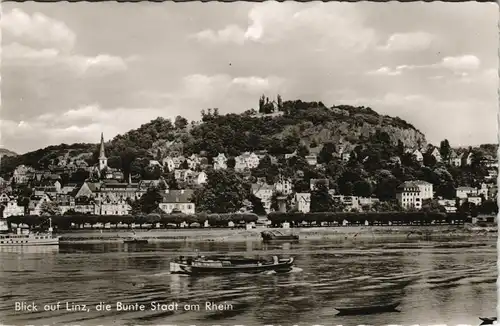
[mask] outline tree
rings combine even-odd
[[[143,178],[146,180],[155,180],[159,179],[162,174],[162,168],[158,165],[153,165],[145,167],[143,175]]]
[[[428,152],[423,154],[423,164],[428,167],[433,167],[435,166],[437,162],[435,157]]]
[[[309,149],[304,145],[299,145],[297,152],[297,155],[301,157],[305,157],[305,156],[309,155]]]
[[[336,151],[335,145],[331,142],[329,142],[324,144],[319,153],[318,158],[318,163],[323,163],[327,164],[333,159],[333,155]]]
[[[227,168],[234,169],[236,164],[235,158],[233,157],[229,157],[226,162]]]
[[[147,190],[145,194],[142,195],[138,202],[139,208],[140,206],[140,211],[146,214],[148,214],[152,212],[159,207],[159,205],[162,201],[162,196],[159,188],[155,187],[152,187]]]
[[[174,172],[170,172],[165,175],[164,174],[166,184],[168,185],[168,189],[174,190],[178,190],[179,188],[179,186],[175,177]]]
[[[261,216],[266,214],[266,212],[262,202],[260,198],[256,197],[254,194],[250,194],[248,199],[250,202],[252,206],[252,212],[258,215],[262,215]]]
[[[237,174],[232,170],[212,170],[207,173],[207,182],[203,188],[195,190],[194,198],[193,199],[197,208],[201,211],[209,213],[229,213],[238,211],[243,205],[243,201],[250,196],[250,186]]]
[[[265,101],[265,95],[262,95],[259,99],[259,113],[263,113]]]
[[[77,169],[76,171],[72,173],[69,179],[70,182],[79,184],[84,182],[90,177],[90,173],[87,171],[83,169]]]
[[[313,191],[311,193],[310,212],[326,212],[331,211],[333,205],[333,201],[329,193],[326,185],[322,183],[316,183],[316,189]]]
[[[42,203],[40,210],[40,214],[43,216],[48,216],[61,215],[61,211],[56,201],[46,201]]]
[[[365,180],[361,180],[354,182],[353,189],[353,194],[356,196],[365,197],[369,197],[372,195],[372,191],[373,191],[371,183]]]
[[[187,160],[185,160],[180,164],[179,168],[180,166],[180,169],[189,169],[189,162],[188,164]]]
[[[277,96],[277,100],[278,110],[281,111],[283,110],[283,101],[281,95],[278,94]]]
[[[185,129],[185,128],[188,124],[188,120],[183,117],[179,115],[177,116],[176,116],[174,124],[176,129]]]
[[[121,169],[122,169],[122,161],[120,156],[112,156],[107,159],[107,164],[110,168]]]
[[[441,157],[443,161],[444,162],[448,163],[451,155],[451,147],[448,140],[446,139],[444,139],[440,144],[440,148],[439,150]]]

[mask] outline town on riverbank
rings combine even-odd
[[[248,231],[257,227],[340,227],[374,227],[425,226],[429,228],[440,225],[462,226],[466,223],[491,223],[498,210],[496,181],[498,164],[494,157],[498,146],[484,145],[474,148],[452,148],[446,139],[437,146],[426,144],[423,135],[401,119],[395,118],[365,128],[365,135],[354,141],[348,131],[338,135],[333,132],[327,140],[304,136],[300,128],[312,129],[319,113],[328,121],[341,117],[347,124],[380,116],[371,109],[344,106],[328,108],[321,103],[285,102],[279,96],[275,102],[263,97],[259,100],[259,112],[251,110],[240,115],[221,115],[215,110],[202,113],[202,121],[190,124],[179,115],[174,122],[159,118],[106,144],[102,133],[99,146],[82,144],[54,146],[22,155],[2,157],[0,199],[2,215],[11,227],[46,228],[49,216],[56,232],[68,232],[85,229],[143,229],[244,228]],[[278,128],[279,122],[301,127],[278,138],[265,136],[265,130]]]

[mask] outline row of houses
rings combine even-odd
[[[435,196],[432,184],[421,180],[414,181],[408,181],[399,186],[397,190],[396,198],[401,206],[406,209],[421,209],[423,204],[424,200],[435,198]],[[441,203],[447,211],[451,212],[456,210],[457,199],[460,205],[466,202],[472,203],[480,206],[483,200],[487,200],[491,198],[495,198],[497,191],[497,187],[494,185],[489,185],[483,182],[478,188],[470,187],[460,187],[456,188],[456,199],[451,201],[441,200]]]
[[[474,153],[471,151],[462,152],[458,152],[454,150],[451,151],[450,156],[448,162],[444,162],[440,151],[437,147],[433,147],[429,150],[413,149],[407,149],[406,152],[412,154],[418,162],[422,163],[424,159],[424,153],[428,153],[439,163],[447,163],[455,167],[468,166],[472,165],[474,157]],[[498,168],[498,161],[494,158],[490,156],[483,157],[484,165],[489,168]]]
[[[88,192],[89,187],[82,186],[85,190],[79,193],[85,195],[61,194],[54,195],[46,193],[40,196],[32,196],[29,201],[28,207],[20,206],[16,197],[9,196],[4,193],[0,195],[0,203],[4,206],[3,217],[28,215],[42,215],[44,205],[53,202],[57,204],[58,213],[63,214],[71,210],[77,213],[84,214],[109,215],[126,215],[131,214],[132,210],[129,198],[137,196],[137,192],[130,189],[116,189],[112,191],[107,191],[103,190]],[[161,192],[162,200],[158,207],[166,213],[178,212],[188,214],[195,214],[195,205],[192,201],[193,190],[185,190],[165,190]]]

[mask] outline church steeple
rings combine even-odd
[[[100,153],[99,156],[99,171],[101,171],[105,168],[107,167],[107,158],[105,154],[105,150],[104,143],[103,133],[101,133]]]
[[[101,133],[100,151],[99,159],[106,158],[105,153],[104,140],[103,133]]]

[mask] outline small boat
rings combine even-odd
[[[293,266],[294,258],[284,259],[280,259],[276,256],[273,256],[273,261],[268,261],[260,259],[236,258],[226,257],[228,258],[182,257],[170,263],[170,272],[173,274],[181,274],[196,275],[246,273],[258,273],[266,271],[274,271],[280,273],[288,272],[292,270]]]
[[[128,239],[123,240],[123,243],[130,244],[147,244],[149,240],[145,239],[130,238]]]
[[[261,235],[264,241],[296,241],[300,240],[298,235],[284,233],[278,230],[273,230],[271,231],[267,230],[261,232]]]
[[[372,314],[388,312],[395,312],[400,303],[394,303],[383,305],[362,306],[352,307],[340,307],[334,308],[339,311],[338,315],[359,315]]]
[[[481,325],[490,325],[495,324],[496,320],[497,322],[497,317],[480,317],[478,318],[482,321]]]

